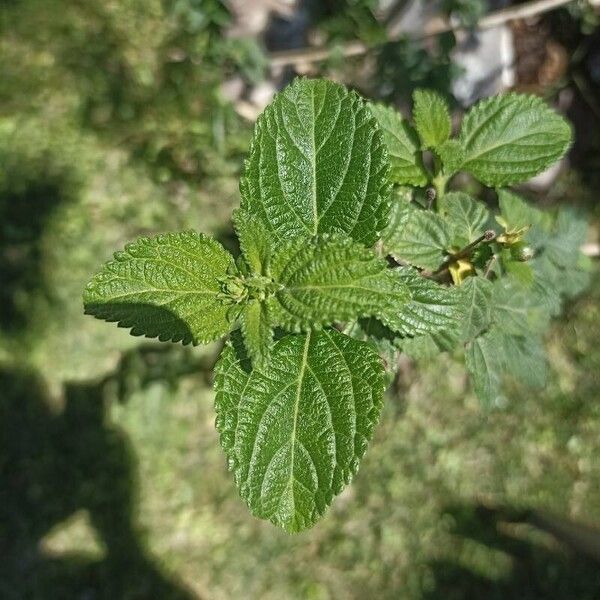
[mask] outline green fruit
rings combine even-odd
[[[510,247],[511,257],[515,260],[522,262],[528,261],[532,259],[534,255],[534,250],[526,243],[521,241],[514,244]]]

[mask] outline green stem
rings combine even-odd
[[[452,264],[461,259],[469,257],[477,246],[482,243],[489,243],[495,239],[497,233],[493,230],[487,230],[484,234],[479,237],[457,252],[448,256],[445,262],[432,273],[432,276],[437,276],[447,271]]]
[[[447,177],[439,174],[433,178],[432,183],[436,192],[436,204],[437,212],[441,212],[441,208],[443,203],[443,198],[445,194],[446,190],[446,186],[448,179]]]
[[[442,212],[443,206],[443,198],[446,192],[446,187],[449,177],[444,175],[441,163],[437,157],[434,157],[435,175],[431,181],[436,193],[436,212]]]

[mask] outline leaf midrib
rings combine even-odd
[[[295,515],[295,499],[293,491],[294,471],[294,466],[296,439],[296,434],[300,400],[303,380],[308,364],[308,353],[311,337],[311,332],[309,331],[306,335],[306,339],[304,347],[302,360],[297,381],[297,388],[295,400],[291,439],[290,468],[290,474],[286,486],[286,490],[291,491],[291,499],[294,513]]]
[[[119,295],[111,296],[109,301],[111,302],[132,296],[141,294],[156,293],[165,293],[185,295],[217,295],[218,291],[206,290],[181,290],[173,289],[151,288],[146,288],[146,289],[129,292]],[[122,278],[120,280],[131,283],[131,280]]]
[[[517,131],[515,136],[509,139],[501,139],[496,143],[482,149],[474,154],[468,155],[465,160],[464,165],[474,162],[487,154],[505,146],[515,145],[521,147],[517,142],[533,137],[546,134],[546,131],[537,131],[528,133],[521,135],[521,131]],[[529,144],[528,147],[534,146],[540,146],[547,147],[545,146],[556,147],[557,143],[553,142],[554,143],[534,144]]]
[[[311,133],[312,147],[311,159],[312,179],[312,199],[313,221],[313,235],[317,235],[318,231],[319,220],[318,215],[317,194],[316,151],[317,153],[315,131],[316,118],[315,109],[315,89],[314,85],[311,89],[312,117],[312,129]]]

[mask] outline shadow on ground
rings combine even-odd
[[[9,333],[19,332],[26,327],[28,307],[27,302],[30,295],[38,291],[47,292],[41,267],[41,252],[40,239],[47,221],[55,210],[64,200],[62,187],[55,182],[37,182],[29,182],[23,189],[0,189],[0,282],[0,307],[0,329]]]
[[[56,413],[50,410],[44,385],[36,373],[0,368],[0,555],[0,597],[7,600],[45,600],[54,598],[96,600],[146,599],[191,600],[197,597],[168,576],[145,549],[136,516],[137,486],[135,457],[126,435],[106,420],[104,398],[107,380],[99,383],[67,384],[64,391],[65,406],[62,412]],[[55,526],[82,509],[86,511],[104,549],[104,557],[96,559],[73,553],[48,556],[40,546],[40,540]]]
[[[511,559],[512,567],[507,575],[498,579],[494,579],[455,561],[440,561],[433,564],[435,580],[435,591],[426,596],[426,600],[508,600],[597,600],[600,596],[600,529],[538,512],[491,508],[476,505],[454,507],[448,510],[455,523],[457,557],[465,541],[478,543],[490,550],[500,551]],[[532,542],[532,532],[537,542]]]

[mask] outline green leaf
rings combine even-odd
[[[244,259],[248,267],[253,274],[262,275],[266,273],[273,243],[272,237],[261,221],[244,210],[239,209],[234,211],[232,216],[235,230],[237,234]]]
[[[463,340],[467,341],[472,339],[488,328],[491,322],[491,303],[493,284],[488,280],[482,277],[476,276],[466,278],[460,287],[463,303],[463,317],[462,322]]]
[[[396,239],[401,239],[411,210],[412,192],[410,188],[396,188],[392,195],[392,199],[390,215],[390,219],[388,225],[382,234],[383,247],[386,251],[389,247],[394,245]]]
[[[369,343],[376,351],[382,360],[386,374],[386,387],[392,383],[397,370],[400,353],[397,343],[397,334],[373,317],[364,318],[348,323],[344,329],[343,333],[355,339]]]
[[[412,338],[403,338],[398,340],[398,344],[401,348],[403,353],[414,359],[431,359],[443,352],[449,351],[456,347],[460,344],[460,331],[457,327],[450,329],[445,329],[438,332],[421,335],[416,336]]]
[[[503,340],[506,372],[508,377],[523,385],[534,388],[542,388],[546,382],[547,370],[546,355],[543,340],[538,336],[533,335],[519,336],[505,335]]]
[[[270,323],[270,317],[268,313],[269,302],[261,302],[252,298],[244,307],[241,314],[241,329],[247,353],[254,366],[261,368],[267,364],[273,343],[273,332]]]
[[[498,191],[498,197],[500,212],[509,229],[517,230],[525,227],[534,226],[538,226],[548,233],[552,224],[552,219],[550,214],[542,211],[528,203],[517,194],[509,190],[503,189]]]
[[[431,359],[437,356],[441,351],[432,336],[428,334],[429,335],[423,335],[412,338],[408,337],[400,340],[403,354],[415,360]]]
[[[144,335],[148,337],[157,337],[162,341],[179,341],[196,344],[213,341],[229,332],[228,305],[218,299],[221,289],[220,280],[234,265],[232,256],[215,240],[205,235],[189,231],[161,235],[151,238],[143,237],[125,247],[124,251],[115,253],[114,260],[105,264],[86,286],[83,298],[86,313],[110,322],[118,322],[119,327],[131,327],[131,335]]]
[[[573,266],[567,269],[558,266],[547,257],[543,255],[531,261],[534,272],[534,284],[539,298],[543,298],[550,313],[554,316],[559,315],[561,308],[561,297],[570,298],[574,297],[581,293],[589,284],[593,268],[590,258],[580,254],[577,263]]]
[[[580,250],[581,245],[585,242],[587,234],[587,223],[585,219],[574,211],[567,208],[562,208],[559,212],[553,227],[552,234],[547,236],[544,251],[545,255],[555,264],[566,269],[574,268],[577,264],[581,255]]]
[[[391,107],[370,103],[369,106],[383,132],[389,155],[391,166],[389,177],[393,183],[402,185],[425,186],[428,181],[428,175],[423,163],[418,135],[407,121],[403,119],[400,113]]]
[[[443,165],[443,171],[445,175],[449,176],[460,170],[465,159],[465,152],[460,140],[450,139],[435,148],[435,152],[439,157]]]
[[[403,337],[374,317],[366,319],[361,319],[350,324],[344,329],[344,333],[357,339],[367,341],[374,346],[383,360],[388,375],[396,372],[398,367],[398,359],[401,352],[415,359],[424,358],[431,358],[443,352],[451,350],[461,343],[459,321],[452,321],[452,327],[439,329],[435,326],[430,327],[431,332],[425,334],[423,330],[414,332],[414,337]],[[388,383],[392,382],[388,377]]]
[[[297,240],[280,249],[272,264],[271,275],[281,289],[275,293],[275,300],[272,315],[273,323],[289,330],[298,331],[371,315],[379,316],[383,319],[400,308],[410,298],[407,286],[394,270],[389,268],[385,259],[377,257],[374,252],[348,238],[337,236],[323,239],[317,238],[311,241]]]
[[[358,339],[366,339],[372,343],[391,368],[395,369],[397,362],[397,350],[401,349],[403,353],[415,358],[431,357],[445,351],[451,350],[460,343],[463,312],[463,302],[456,287],[446,287],[424,278],[411,268],[401,268],[396,271],[411,289],[411,301],[387,317],[388,327],[376,318],[362,319],[346,327],[345,332]]]
[[[507,334],[493,326],[487,333],[476,338],[466,346],[466,366],[471,376],[476,394],[485,405],[492,406],[498,406],[505,403],[505,398],[502,393],[502,383],[507,379],[512,379],[521,384],[531,387],[540,387],[544,385],[546,377],[546,364],[543,346],[541,339],[535,336],[517,336]]]
[[[448,224],[452,232],[452,242],[454,246],[463,247],[484,233],[486,224],[490,217],[488,210],[483,203],[472,198],[466,194],[461,192],[450,192],[444,196],[444,205],[446,212],[445,216]]]
[[[440,266],[446,257],[445,250],[451,245],[450,230],[445,221],[438,215],[432,211],[419,209],[409,204],[404,209],[407,214],[394,217],[398,220],[399,225],[395,233],[388,230],[386,234],[385,250],[398,261],[408,263],[415,266],[432,270]]]
[[[499,190],[498,195],[501,217],[505,224],[508,230],[518,230],[524,228],[531,227],[525,234],[524,238],[534,249],[538,249],[545,245],[549,239],[553,221],[552,216],[549,212],[543,211],[531,205],[518,195],[511,191],[507,190]]]
[[[542,333],[548,328],[550,316],[547,306],[534,287],[525,285],[509,276],[504,276],[495,281],[493,285],[493,320],[503,332],[516,335],[527,335],[531,332]]]
[[[513,184],[525,181],[545,170],[564,155],[571,141],[571,130],[567,122],[552,110],[538,97],[511,93],[486,99],[478,103],[468,111],[463,120],[460,136],[460,141],[465,151],[465,158],[462,168],[487,185],[494,186]]]
[[[270,521],[290,532],[297,532],[313,526],[356,472],[380,415],[384,388],[384,371],[379,355],[366,343],[357,341],[334,330],[286,335],[275,344],[267,368],[247,371],[247,362],[230,341],[216,365],[216,395],[217,429],[240,493],[253,515]]]
[[[465,351],[465,364],[471,378],[475,392],[482,403],[487,406],[498,406],[504,403],[501,391],[502,376],[505,369],[505,359],[503,355],[502,336],[497,330],[493,329],[487,333],[476,338],[467,344]]]
[[[333,82],[322,80],[299,79],[278,94],[256,122],[253,140],[240,185],[241,207],[256,216],[279,241],[286,241],[293,237],[309,237],[325,233],[345,233],[357,241],[370,246],[378,239],[389,218],[389,187],[388,176],[389,162],[383,136],[370,112],[358,95]]]
[[[446,102],[440,95],[433,91],[429,90],[416,90],[413,95],[413,118],[415,126],[424,147],[429,148],[434,148],[442,144],[449,138],[451,131],[451,121],[448,106]]]
[[[528,286],[532,285],[535,279],[533,269],[529,263],[516,260],[512,257],[512,251],[507,249],[500,251],[501,262],[502,260],[502,266],[506,272],[508,274],[516,281],[523,285]],[[506,258],[507,253],[510,258]]]
[[[560,315],[562,306],[562,294],[568,295],[563,287],[563,283],[567,278],[564,277],[565,271],[556,267],[556,265],[542,255],[536,258],[529,263],[532,268],[534,277],[531,288],[539,299],[542,305],[552,317]],[[566,281],[566,285],[570,285],[571,281]]]
[[[414,336],[438,332],[456,328],[459,323],[460,315],[459,309],[461,302],[460,293],[455,286],[449,287],[437,283],[420,275],[416,270],[409,267],[400,267],[394,270],[408,288],[410,293],[410,300],[401,307],[397,308],[392,314],[386,315],[385,324],[402,336]]]
[[[580,245],[585,242],[587,234],[587,223],[580,215],[568,209],[561,209],[554,221],[546,219],[551,215],[537,211],[544,216],[544,229],[535,226],[527,233],[527,240],[537,249],[535,258],[528,262],[533,271],[533,286],[536,296],[548,312],[553,315],[559,314],[561,309],[561,297],[571,298],[582,292],[589,284],[591,268],[590,260],[580,252]]]

